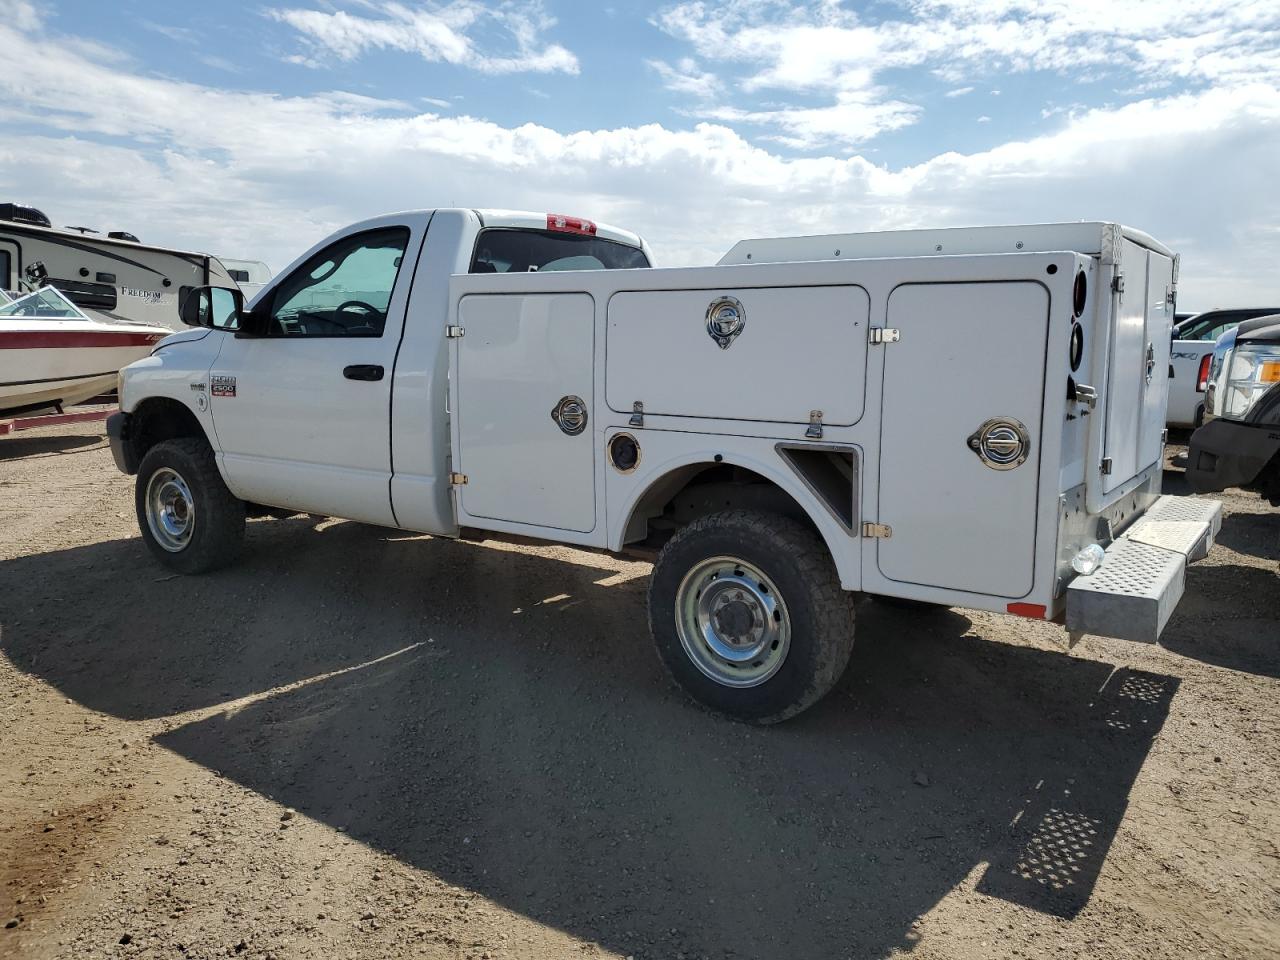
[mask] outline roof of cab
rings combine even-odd
[[[1236,344],[1242,340],[1253,341],[1280,341],[1280,314],[1273,314],[1244,321],[1236,328]]]
[[[522,229],[548,229],[548,220],[557,214],[497,209],[473,209],[485,227],[510,227]],[[594,234],[598,237],[637,247],[644,246],[640,236],[632,232],[607,224],[570,214],[564,215],[572,220],[583,220],[590,223],[595,227]]]

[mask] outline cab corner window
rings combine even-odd
[[[273,299],[269,320],[268,334],[275,336],[345,337],[377,337],[383,334],[392,293],[402,264],[410,233],[406,227],[388,227],[356,234],[340,239],[311,258],[280,284]]]

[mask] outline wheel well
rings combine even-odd
[[[811,518],[791,494],[772,480],[747,468],[724,463],[701,463],[684,466],[672,471],[654,482],[632,510],[623,543],[659,546],[677,530],[702,516],[728,509],[751,509],[787,516],[818,532]]]
[[[130,447],[131,461],[136,466],[152,447],[163,441],[183,437],[195,437],[207,440],[206,433],[196,416],[186,405],[174,399],[159,397],[143,401],[130,416],[127,441]]]

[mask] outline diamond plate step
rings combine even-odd
[[[1202,521],[1210,524],[1211,534],[1214,539],[1220,531],[1222,522],[1222,505],[1220,501],[1207,498],[1184,496],[1162,495],[1148,508],[1142,520],[1179,522]]]
[[[1162,548],[1184,554],[1189,563],[1207,556],[1213,538],[1212,528],[1209,522],[1201,520],[1155,520],[1144,517],[1124,533],[1124,538],[1132,541]]]
[[[1150,643],[1157,641],[1183,594],[1185,581],[1186,554],[1121,537],[1108,548],[1102,564],[1092,576],[1079,576],[1068,586],[1066,600],[1066,627],[1073,635],[1086,634]]]

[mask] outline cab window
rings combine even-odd
[[[500,273],[643,268],[651,266],[643,251],[633,246],[593,236],[528,229],[494,228],[482,231],[477,240],[470,268],[471,273]]]
[[[410,234],[406,227],[391,227],[344,237],[315,255],[281,283],[273,297],[267,334],[277,336],[344,337],[378,337],[383,333],[392,292],[403,261]]]

